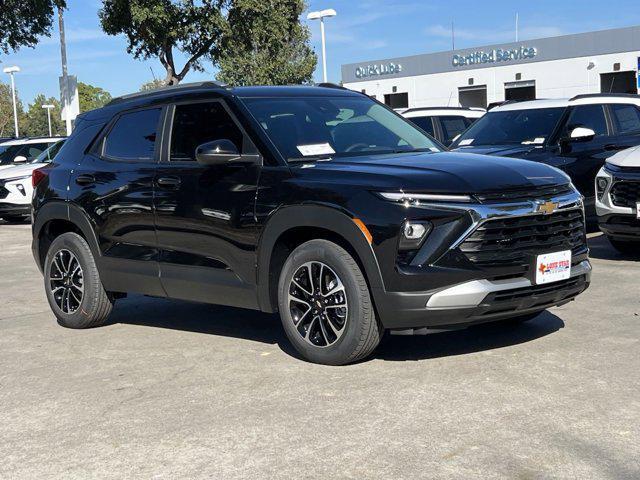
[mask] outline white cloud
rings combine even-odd
[[[515,26],[511,29],[475,29],[455,28],[455,40],[463,40],[480,44],[485,44],[515,41]],[[519,34],[520,39],[529,39],[542,38],[562,35],[565,33],[561,28],[550,26],[528,26],[520,29]],[[424,31],[426,35],[434,37],[450,39],[452,34],[450,26],[436,25],[429,26]]]

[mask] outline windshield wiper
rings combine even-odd
[[[301,163],[319,161],[327,161],[332,160],[333,156],[329,155],[314,155],[316,156],[297,157],[293,158],[289,158],[287,159],[287,163]]]

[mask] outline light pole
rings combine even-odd
[[[47,110],[48,125],[49,137],[52,137],[51,117],[51,109],[55,108],[55,106],[51,104],[46,104],[48,105],[42,105],[42,108]]]
[[[17,112],[16,93],[15,89],[15,85],[14,74],[20,72],[20,68],[16,66],[11,67],[3,68],[3,72],[10,75],[11,79],[13,110],[14,117],[15,137],[18,138],[19,136],[18,119]]]
[[[327,83],[327,74],[326,51],[325,33],[324,22],[324,17],[333,17],[337,15],[336,11],[333,9],[327,9],[320,11],[310,12],[307,17],[308,20],[320,20],[321,30],[322,55],[323,71],[323,82]]]

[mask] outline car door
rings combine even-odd
[[[202,144],[218,140],[230,140],[240,152],[259,158],[254,146],[223,100],[217,99],[207,101],[180,103],[171,107],[164,130],[167,140],[163,145],[163,155],[155,177],[156,191],[155,196],[157,236],[160,253],[160,272],[162,284],[169,297],[257,309],[256,278],[255,268],[258,233],[254,211],[261,161],[251,164],[241,163],[207,166],[199,164],[195,157],[196,148]]]
[[[612,141],[611,128],[606,116],[604,106],[597,104],[589,104],[570,108],[565,121],[557,137],[560,145],[559,158],[554,162],[549,162],[566,172],[571,178],[578,190],[585,196],[587,207],[593,206],[595,197],[594,187],[595,177],[607,158],[613,154],[605,148]],[[571,133],[577,127],[589,128],[595,132],[595,137],[586,141],[570,141]]]
[[[115,117],[105,129],[92,148],[72,171],[69,183],[69,200],[80,207],[79,211],[88,216],[96,234],[101,254],[97,261],[103,283],[108,291],[123,292],[134,292],[157,296],[164,296],[159,277],[158,252],[155,231],[153,207],[154,179],[159,153],[157,140],[162,118],[162,106],[123,112]],[[85,152],[76,152],[80,157]]]
[[[612,104],[608,106],[610,115],[614,130],[614,137],[610,145],[606,145],[608,149],[614,151],[619,151],[628,148],[640,145],[640,107],[633,104]]]

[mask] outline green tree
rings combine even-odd
[[[0,137],[9,137],[15,135],[14,126],[12,94],[10,84],[0,83]],[[20,135],[24,135],[24,130],[25,116],[22,103],[19,98],[16,91],[19,131]]]
[[[80,82],[78,84],[78,89],[80,112],[84,112],[103,107],[106,104],[111,101],[112,97],[110,93],[99,87],[98,87]]]
[[[48,125],[47,110],[43,108],[43,105],[55,105],[51,112],[52,135],[65,135],[66,127],[61,118],[61,109],[60,102],[55,98],[46,98],[43,94],[39,94],[34,99],[33,103],[30,104],[27,110],[22,133],[28,136],[46,136],[49,134]]]
[[[174,85],[182,81],[190,70],[202,71],[202,62],[205,58],[214,59],[216,48],[223,26],[224,20],[222,10],[226,0],[103,0],[103,5],[99,13],[102,28],[109,35],[125,34],[128,44],[127,51],[138,59],[158,58],[166,70],[164,85]],[[187,55],[188,59],[181,69],[176,68],[174,54],[175,49]]]
[[[161,87],[165,86],[165,85],[164,81],[158,79],[154,79],[141,85],[140,90],[141,92],[154,90]]]
[[[0,5],[0,50],[6,54],[23,46],[32,47],[36,45],[41,35],[50,36],[54,12],[55,8],[66,8],[66,0],[1,0]]]
[[[217,76],[219,80],[232,85],[275,85],[298,84],[310,82],[317,63],[317,57],[309,44],[310,34],[308,28],[300,23],[300,17],[305,9],[305,2],[301,0],[231,0],[221,48],[221,54],[218,64],[220,70]]]

